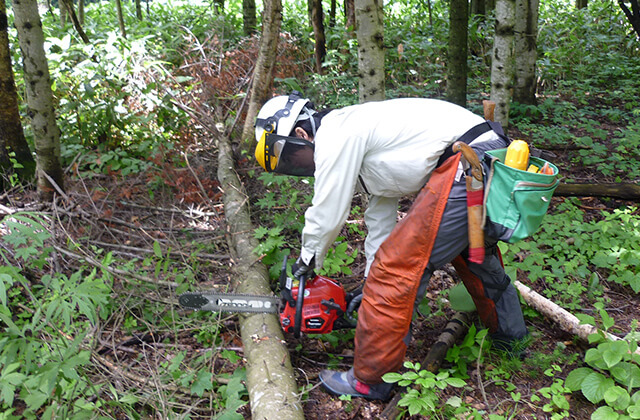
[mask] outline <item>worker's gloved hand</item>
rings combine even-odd
[[[293,275],[297,278],[302,277],[309,277],[312,271],[315,266],[315,258],[312,258],[307,265],[300,256],[293,265],[292,270]]]

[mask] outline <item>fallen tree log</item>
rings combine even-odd
[[[560,183],[554,193],[555,196],[603,197],[607,197],[630,200],[635,200],[640,199],[640,185],[633,183],[629,183],[619,184],[615,183],[595,184],[569,183]]]
[[[468,329],[468,325],[470,321],[470,313],[464,312],[457,312],[447,324],[435,343],[434,343],[429,352],[422,362],[422,367],[430,372],[435,373],[439,370],[449,348],[453,346],[457,340],[463,336]],[[399,413],[398,403],[402,397],[402,392],[396,392],[393,398],[386,406],[380,416],[380,419],[387,420],[395,420]]]
[[[294,419],[304,419],[302,407],[290,359],[277,314],[252,314],[240,316],[240,326],[246,364],[247,387],[250,399],[252,418],[257,420]],[[223,196],[225,215],[228,226],[228,241],[234,265],[234,273],[231,285],[236,293],[266,295],[272,294],[267,269],[253,252],[258,244],[252,234],[253,230],[246,204],[248,200],[243,187],[235,171],[231,147],[226,139],[220,139],[219,144],[218,169],[218,179],[223,190]]]
[[[601,333],[611,340],[621,340],[621,338],[605,331],[599,329],[593,325],[581,324],[579,319],[574,315],[550,300],[544,297],[527,286],[516,280],[513,284],[517,289],[527,304],[548,318],[556,322],[563,330],[572,334],[576,335],[583,340],[588,342],[589,335],[596,333]],[[640,348],[638,348],[635,353],[640,354]]]

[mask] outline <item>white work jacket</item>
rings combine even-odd
[[[472,127],[483,122],[483,118],[462,107],[446,102],[432,99],[406,98],[360,104],[333,111],[324,117],[314,139],[315,183],[312,204],[305,213],[305,226],[303,230],[301,257],[306,264],[315,256],[316,267],[321,267],[327,251],[335,240],[348,216],[356,184],[359,177],[370,197],[369,205],[365,213],[365,221],[368,231],[364,247],[367,259],[366,276],[377,250],[396,225],[399,197],[418,192],[426,183],[445,149]],[[477,139],[480,141],[497,138],[496,134],[490,131]]]

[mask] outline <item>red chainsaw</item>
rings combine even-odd
[[[362,297],[361,291],[346,293],[343,287],[333,279],[313,273],[294,279],[287,276],[287,256],[283,262],[279,280],[280,292],[280,297],[253,295],[220,293],[213,291],[191,292],[185,293],[179,296],[179,302],[182,307],[194,310],[204,310],[216,312],[278,313],[283,330],[288,333],[292,333],[297,339],[301,333],[314,334],[325,334],[337,329],[354,328],[356,324],[355,314],[360,304]]]

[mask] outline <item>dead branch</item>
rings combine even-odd
[[[601,197],[608,197],[629,200],[636,200],[640,199],[640,186],[636,183],[630,183],[618,184],[614,183],[608,184],[563,184],[561,183],[555,191],[553,195],[558,196]]]
[[[565,331],[576,335],[583,340],[588,342],[588,338],[591,334],[598,333],[604,334],[610,340],[616,341],[623,339],[610,333],[601,330],[594,326],[586,324],[582,324],[577,317],[561,307],[520,282],[516,280],[514,284],[527,304],[548,318],[555,322]],[[640,348],[634,353],[640,354]]]

